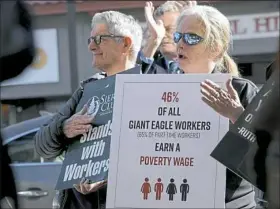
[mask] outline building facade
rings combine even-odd
[[[71,95],[79,83],[79,81],[85,79],[97,71],[91,68],[92,57],[87,48],[87,38],[89,37],[91,29],[91,18],[94,13],[104,10],[118,10],[124,13],[133,15],[137,19],[145,26],[144,11],[145,2],[141,1],[99,1],[85,2],[79,1],[76,6],[77,11],[76,16],[76,22],[70,22],[66,13],[67,9],[67,4],[54,1],[50,3],[41,1],[34,1],[31,5],[34,15],[34,29],[35,41],[37,49],[37,56],[33,63],[23,74],[16,78],[5,82],[1,85],[1,89],[2,109],[1,107],[2,126],[4,126],[34,117],[39,116],[39,111],[44,110],[50,112],[55,112],[63,105]],[[217,8],[228,17],[231,23],[233,38],[231,53],[235,59],[240,65],[244,77],[248,78],[258,85],[262,85],[265,81],[265,72],[264,68],[272,61],[279,46],[279,3],[275,1],[211,1],[211,5]],[[68,24],[75,24],[76,38],[76,44],[72,48],[70,40],[74,40],[69,36],[69,32]],[[77,62],[72,66],[71,51],[74,47],[77,58]],[[155,3],[157,6],[163,2],[157,1]]]

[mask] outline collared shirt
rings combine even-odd
[[[183,74],[184,72],[179,68],[179,64],[177,62],[173,61],[169,61],[168,64],[168,73],[171,74]]]
[[[139,57],[141,61],[145,63],[150,65],[151,64],[154,62],[154,58],[149,58],[145,56],[144,55],[142,51],[139,52]]]

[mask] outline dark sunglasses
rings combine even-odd
[[[173,35],[174,42],[177,43],[179,42],[182,37],[185,44],[186,43],[188,45],[195,45],[201,42],[202,40],[203,42],[203,38],[196,34],[190,33],[185,33],[175,32]]]
[[[88,46],[93,40],[95,44],[98,45],[101,43],[103,37],[104,38],[123,38],[123,36],[108,35],[99,35],[92,37],[88,38]]]

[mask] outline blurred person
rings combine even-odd
[[[271,101],[270,103],[271,98],[267,99],[268,98],[262,98],[268,103],[264,105],[266,106],[261,105],[260,107],[264,109],[261,113],[257,113],[256,119],[254,119],[254,123],[252,125],[253,129],[257,124],[258,129],[254,131],[256,131],[257,141],[259,148],[254,159],[256,163],[255,164],[254,168],[257,174],[257,183],[265,192],[266,190],[266,177],[267,173],[265,167],[265,162],[267,155],[268,148],[270,145],[272,138],[271,132],[274,131],[269,128],[275,129],[275,122],[273,122],[278,120],[276,120],[271,118],[271,123],[266,119],[269,114],[269,110],[271,109],[275,112],[275,108],[271,108],[275,106],[276,102],[272,103]],[[266,71],[266,79],[267,81],[273,79],[274,82],[279,81],[279,77],[278,79],[276,79],[278,75],[279,76],[275,70],[277,67],[278,62],[276,60],[269,64],[269,66],[265,69]],[[277,87],[273,89],[273,91],[277,91]],[[269,95],[272,90],[272,88],[267,94]],[[275,97],[277,93],[274,92],[273,96]],[[264,124],[263,120],[267,120]],[[276,83],[277,86],[280,83]],[[276,101],[276,97],[274,100]],[[268,126],[266,125],[269,124]]]
[[[277,55],[275,60],[268,65],[266,69],[266,80],[268,80],[272,74],[272,73],[274,70],[278,70],[279,68],[279,55]],[[279,52],[278,54],[280,54]]]
[[[14,77],[20,74],[26,67],[32,63],[34,56],[34,47],[32,31],[31,17],[26,7],[22,1],[0,1],[0,28],[1,26],[0,35],[1,39],[0,62],[1,69],[0,70],[0,82]],[[9,165],[11,162],[6,146],[2,146],[2,138],[0,134],[0,202],[6,201],[11,208],[19,208],[14,177],[11,169]],[[0,208],[3,207],[1,203]]]
[[[45,158],[53,158],[61,155],[76,136],[81,135],[87,132],[91,126],[92,117],[85,114],[87,110],[86,106],[79,112],[75,114],[75,110],[83,92],[83,84],[93,79],[101,79],[129,69],[135,67],[137,55],[140,49],[142,40],[142,31],[141,27],[135,19],[131,16],[126,15],[116,11],[107,11],[95,14],[92,19],[92,28],[90,36],[88,40],[88,47],[92,54],[93,61],[92,62],[93,67],[102,70],[103,72],[95,75],[91,78],[82,82],[80,86],[66,103],[63,108],[56,113],[48,124],[42,127],[35,136],[35,147],[39,155]],[[75,188],[61,191],[58,198],[58,202],[59,208],[73,209],[77,208],[94,209],[105,208],[106,194],[106,190],[105,181],[92,183],[88,180],[84,179],[80,184],[74,186]]]
[[[1,22],[0,27],[1,36],[0,65],[1,63],[0,76],[1,82],[7,79],[13,78],[21,73],[26,67],[32,63],[35,54],[35,50],[33,44],[33,37],[31,23],[31,17],[27,9],[25,4],[21,1],[0,1]]]
[[[209,80],[202,82],[201,85],[202,100],[219,114],[229,119],[233,125],[246,107],[252,100],[258,91],[257,86],[250,81],[239,77],[239,72],[236,64],[233,59],[229,56],[228,51],[231,41],[230,24],[227,18],[214,7],[198,5],[194,7],[184,9],[178,19],[176,31],[174,34],[174,42],[177,43],[177,59],[179,67],[185,74],[195,73],[197,74],[201,73],[205,74],[214,73],[229,73],[233,77],[226,82],[226,89],[222,89],[219,85]],[[250,183],[236,175],[227,169],[226,178],[226,196],[225,198],[226,208],[256,208],[254,187]]]
[[[280,127],[279,122],[280,121],[279,116],[279,112],[278,114],[277,123],[277,127],[273,130],[272,135],[272,140],[268,148],[266,160],[265,168],[267,172],[266,181],[267,187],[265,195],[265,197],[268,202],[268,207],[266,208],[271,209],[280,208],[280,202],[279,198],[280,194],[280,187],[279,189],[280,181],[280,170],[279,166],[280,162],[280,151],[279,153],[280,145],[280,136],[279,131]],[[279,96],[276,101],[279,106]],[[271,113],[268,117],[274,117]]]
[[[277,78],[276,84],[277,85],[276,90],[271,97],[270,102],[268,106],[264,112],[263,121],[267,128],[265,131],[267,131],[270,137],[271,142],[269,144],[267,148],[267,155],[265,159],[265,163],[266,177],[265,181],[266,185],[265,197],[268,202],[268,209],[280,208],[280,202],[279,198],[280,194],[280,132],[279,134],[280,128],[280,121],[279,112],[275,112],[275,110],[279,109],[280,104],[279,95],[279,64],[276,70],[278,72],[273,75],[278,77]],[[258,140],[258,133],[257,138]]]
[[[273,85],[268,97],[257,114],[254,118],[252,125],[254,127],[258,145],[258,150],[255,156],[255,168],[258,178],[258,184],[262,185],[264,189],[264,198],[267,202],[266,207],[270,209],[280,208],[280,200],[279,202],[280,190],[279,186],[280,184],[280,136],[279,132],[280,128],[280,119],[278,111],[280,105],[279,94],[279,57],[280,53],[279,52],[276,58],[266,69],[267,73],[267,80],[272,81]]]
[[[147,30],[148,36],[143,48],[139,55],[142,62],[147,63],[153,63],[153,64],[146,73],[157,73],[159,66],[167,72],[177,73],[180,71],[176,71],[178,68],[174,66],[170,66],[170,61],[174,61],[177,55],[176,52],[176,45],[173,40],[173,34],[175,31],[176,25],[176,21],[180,14],[183,8],[190,7],[197,5],[197,1],[168,1],[156,8],[155,10],[152,2],[146,2],[145,11],[145,17],[147,25]]]

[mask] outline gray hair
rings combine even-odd
[[[164,13],[169,12],[181,12],[186,5],[187,7],[187,2],[183,1],[166,1],[166,2],[159,6],[154,12],[154,17],[156,18],[162,16]]]
[[[140,25],[131,15],[127,15],[117,11],[106,11],[104,12],[95,14],[92,19],[92,23],[91,25],[93,29],[96,24],[107,24],[109,33],[113,35],[124,36],[130,37],[132,40],[132,59],[136,60],[138,53],[140,50],[143,37],[142,27]]]

